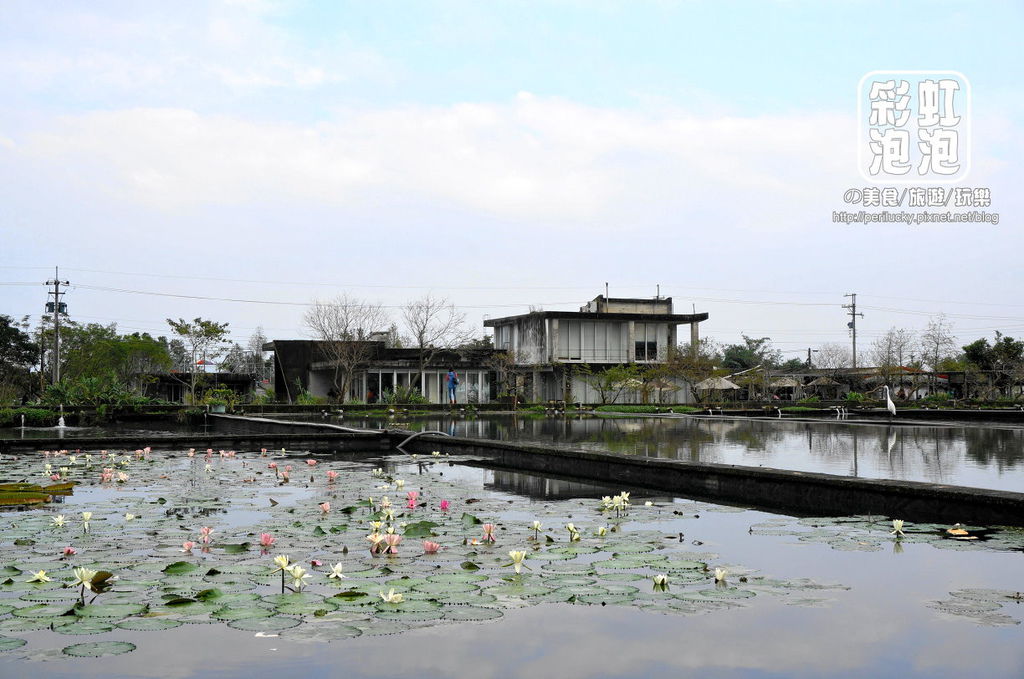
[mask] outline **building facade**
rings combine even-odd
[[[677,347],[679,325],[689,325],[689,340],[694,347],[699,340],[699,323],[708,319],[708,313],[674,314],[672,298],[607,298],[602,295],[590,301],[577,312],[559,311],[537,311],[526,314],[485,320],[484,326],[494,328],[494,349],[509,352],[517,365],[530,368],[528,398],[535,401],[560,400],[569,392],[577,402],[598,402],[600,398],[587,379],[565,368],[572,365],[586,366],[591,372],[622,364],[652,365],[665,361],[668,351]],[[690,397],[689,389],[682,381],[676,380],[673,401],[686,402]],[[617,402],[639,402],[644,398],[638,389],[625,389]]]

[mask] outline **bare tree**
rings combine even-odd
[[[836,343],[824,343],[818,348],[815,362],[820,369],[833,371],[835,373],[842,369],[852,366],[852,357],[851,350],[846,346]]]
[[[957,351],[957,346],[952,331],[952,325],[946,318],[944,313],[930,319],[926,328],[920,337],[919,344],[923,359],[928,365],[932,373],[931,383],[934,389],[934,374],[939,368],[940,362],[954,355]]]
[[[876,366],[884,380],[886,385],[892,386],[892,376],[902,373],[913,348],[915,341],[913,333],[901,328],[891,327],[886,334],[876,339],[872,344],[869,353],[870,362]]]
[[[406,332],[410,336],[413,347],[418,349],[419,382],[422,389],[422,377],[426,366],[438,351],[453,349],[471,339],[471,333],[466,330],[465,315],[457,311],[455,307],[448,299],[435,297],[428,293],[424,296],[405,305],[402,310],[402,314]]]
[[[389,318],[381,305],[364,301],[342,294],[332,300],[323,301],[316,299],[304,315],[304,322],[313,337],[321,341],[322,354],[333,366],[332,384],[342,402],[348,395],[356,371],[372,357],[373,347],[369,340],[372,335],[388,324]]]

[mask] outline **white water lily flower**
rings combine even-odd
[[[396,479],[394,483],[395,483],[396,488],[400,490],[404,487],[405,483],[405,481],[401,479]]]
[[[383,521],[370,521],[369,524],[373,532],[379,532],[383,524]]]
[[[441,455],[440,451],[432,451],[431,455],[435,457],[439,457]]]
[[[533,530],[538,531],[542,528],[542,523],[538,520],[534,520],[532,524],[532,528]]]
[[[44,467],[46,474],[48,475],[52,473],[52,464],[50,463],[46,463]]]
[[[654,503],[651,501],[646,501],[645,504],[646,507],[652,507]]]
[[[403,594],[395,592],[394,588],[391,588],[386,594],[381,590],[378,594],[385,603],[401,603],[403,600]]]
[[[136,515],[132,513],[126,513],[124,517],[126,521],[130,521],[135,519]]]
[[[605,526],[601,526],[596,529],[596,535],[600,537],[604,537],[605,536],[607,532],[607,528]]]
[[[83,524],[84,530],[89,531],[89,524],[92,517],[93,513],[88,511],[85,511],[81,513]]]
[[[33,573],[31,578],[30,578],[25,582],[32,583],[37,582],[41,583],[50,582],[52,579],[48,577],[45,570],[40,570]]]
[[[527,551],[516,551],[514,550],[509,552],[516,574],[520,574],[523,563],[527,555]]]
[[[728,572],[725,568],[716,567],[714,571],[714,578],[716,582],[724,582]]]
[[[76,460],[76,456],[73,455],[68,458],[70,464],[75,464]]]
[[[60,527],[64,526],[65,520],[65,516],[61,514],[51,518],[52,525],[56,527]]]
[[[894,530],[889,534],[900,536],[904,535],[903,527],[904,525],[904,520],[900,519],[894,519],[892,523]]]
[[[290,558],[286,555],[281,555],[274,557],[273,561],[277,567],[274,572],[284,571],[288,569],[290,562]]]
[[[655,590],[663,591],[667,590],[668,586],[668,578],[667,574],[658,574],[653,577],[653,581]]]
[[[293,586],[299,589],[301,589],[305,584],[306,579],[311,578],[308,572],[300,565],[296,564],[288,568],[288,572],[292,579]]]
[[[75,579],[71,586],[73,587],[81,585],[91,589],[92,581],[98,573],[98,571],[82,567],[73,569],[73,574]]]
[[[347,578],[347,576],[343,574],[343,563],[338,563],[331,566],[331,571],[328,575],[327,578],[342,579]]]

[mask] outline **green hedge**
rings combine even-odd
[[[15,409],[4,409],[0,410],[0,426],[21,426],[21,416],[24,415],[24,426],[42,427],[55,426],[59,417],[59,413],[48,409],[32,408],[19,408]]]

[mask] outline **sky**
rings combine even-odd
[[[827,342],[849,343],[844,294],[857,292],[859,349],[894,326],[918,331],[936,314],[945,313],[963,343],[996,332],[1024,334],[1020,231],[1024,102],[1024,6],[1014,2],[701,2],[680,0],[505,2],[323,2],[280,0],[157,3],[12,1],[0,6],[0,314],[39,318],[55,265],[71,286],[65,298],[72,320],[117,324],[122,331],[167,334],[166,318],[207,318],[230,323],[233,338],[243,343],[257,326],[273,339],[308,337],[301,318],[310,301],[343,294],[384,304],[398,320],[401,305],[426,293],[449,298],[483,336],[482,320],[538,308],[574,310],[608,288],[612,296],[672,296],[677,312],[708,312],[701,334],[723,343],[767,335],[790,358]],[[858,82],[872,70],[955,70],[970,80],[970,174],[956,186],[989,188],[999,224],[843,224],[832,221],[848,189],[868,186],[858,167]]]

